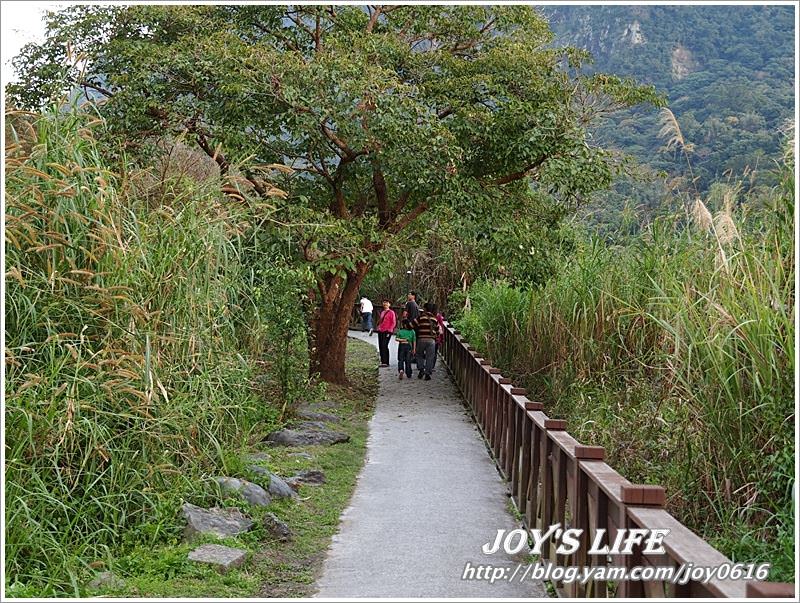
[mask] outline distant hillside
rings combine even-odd
[[[771,168],[780,155],[781,129],[793,114],[795,98],[794,6],[735,6],[544,6],[539,10],[548,17],[560,43],[586,48],[595,56],[594,70],[636,77],[640,81],[653,84],[668,95],[670,107],[678,119],[686,141],[694,144],[693,164],[699,190],[704,191],[714,182],[756,171],[753,183],[771,185],[771,176],[762,170]],[[663,143],[658,137],[658,113],[653,111],[626,114],[599,128],[597,134],[602,140],[628,152],[657,169],[675,173],[682,169],[682,164],[671,155],[658,151]]]

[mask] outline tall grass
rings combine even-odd
[[[253,354],[264,345],[257,309],[250,302],[250,274],[242,259],[247,210],[222,201],[216,187],[180,179],[161,179],[158,195],[141,194],[130,171],[117,173],[107,168],[94,134],[104,123],[83,112],[54,110],[42,116],[14,114],[8,116],[6,164],[6,354],[5,358],[6,466],[5,481],[7,593],[21,595],[78,594],[89,564],[105,563],[128,541],[155,543],[175,533],[180,499],[206,497],[199,477],[224,468],[227,451],[241,446],[258,423],[274,421],[276,412],[255,395],[251,382],[256,364]],[[242,333],[247,331],[251,349],[241,350]]]
[[[647,233],[627,247],[611,247],[592,239],[564,263],[556,277],[540,290],[523,293],[502,283],[483,282],[470,289],[470,309],[458,322],[468,339],[484,349],[493,362],[526,384],[546,405],[548,412],[568,419],[570,432],[582,441],[606,446],[612,464],[629,479],[666,485],[670,507],[680,518],[737,559],[773,561],[773,579],[793,579],[794,505],[792,498],[794,443],[794,184],[788,169],[783,189],[775,196],[773,208],[756,219],[736,215],[729,201],[715,216],[699,201],[690,224],[681,216],[656,221]]]

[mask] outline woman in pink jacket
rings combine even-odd
[[[397,325],[397,320],[395,312],[391,308],[391,302],[388,300],[383,300],[383,309],[380,314],[377,327],[380,356],[380,367],[389,367],[389,342],[394,331]]]

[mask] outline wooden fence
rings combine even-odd
[[[566,421],[548,418],[541,403],[528,400],[524,389],[516,387],[474,349],[448,323],[441,353],[488,444],[500,471],[508,482],[512,498],[527,528],[544,530],[558,522],[563,527],[582,529],[581,545],[573,555],[556,554],[556,543],[552,540],[545,543],[540,559],[564,567],[607,566],[629,568],[634,566],[677,567],[682,565],[717,566],[731,561],[683,525],[664,509],[665,491],[659,486],[632,484],[604,462],[603,447],[582,445],[566,432]],[[755,580],[713,579],[706,583],[691,581],[682,586],[658,581],[641,581],[552,583],[560,595],[571,597],[771,597],[794,597],[794,585],[762,582]],[[663,543],[666,553],[658,555],[643,555],[641,546],[633,547],[633,555],[589,556],[586,551],[599,529],[605,530],[605,543],[614,541],[617,529],[670,529]]]

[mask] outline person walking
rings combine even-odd
[[[436,339],[434,356],[433,359],[433,368],[435,368],[437,357],[438,359],[438,352],[443,343],[444,339],[445,326],[444,325],[444,318],[442,313],[438,311],[436,304],[432,304],[432,312],[435,316],[439,327],[438,335]]]
[[[416,300],[417,296],[416,291],[410,291],[407,295],[407,301],[405,305],[405,312],[407,315],[409,322],[413,323],[419,316],[420,311]],[[412,362],[416,362],[416,356],[412,356]],[[415,332],[418,330],[414,327]]]
[[[396,340],[398,344],[397,354],[398,362],[398,374],[401,381],[405,376],[412,378],[412,359],[416,351],[416,335],[409,320],[407,318],[407,313],[404,309],[400,328],[397,330]]]
[[[439,329],[435,314],[431,313],[432,304],[426,303],[423,310],[417,319],[410,322],[416,331],[417,338],[416,353],[418,372],[418,379],[430,380],[435,358],[435,344]]]
[[[370,337],[373,333],[373,320],[372,322],[373,305],[371,301],[365,296],[360,299],[360,310],[362,321],[362,331],[369,331]]]
[[[417,302],[417,295],[415,291],[410,291],[407,295],[407,301],[405,305],[405,310],[408,314],[408,319],[411,323],[418,318],[420,313],[419,308]]]
[[[389,366],[389,344],[391,337],[395,330],[397,325],[397,318],[395,312],[391,308],[391,301],[384,299],[382,303],[383,308],[379,316],[377,327],[381,367],[382,368]]]

